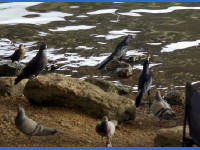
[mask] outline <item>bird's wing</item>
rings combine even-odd
[[[108,121],[109,132],[108,135],[110,137],[112,137],[115,132],[115,125],[112,121]]]
[[[32,134],[34,131],[37,125],[37,122],[36,122],[31,119],[27,117],[26,116],[20,124],[18,124],[18,128],[24,133],[28,135],[32,135]]]
[[[38,73],[43,70],[46,65],[47,62],[44,63],[45,60],[46,62],[46,58],[43,57],[46,57],[42,54],[40,54],[38,53],[27,65],[24,69],[23,72],[25,74],[27,74],[27,76],[34,75]]]
[[[9,57],[14,58],[18,58],[19,56],[19,50],[17,50]]]
[[[29,118],[28,119],[27,115],[22,123],[20,129],[21,127],[21,131],[30,136],[36,136],[34,135],[40,136],[51,135],[57,133],[57,130],[52,128],[44,127],[46,126],[41,125],[33,120]]]

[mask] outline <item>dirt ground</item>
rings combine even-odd
[[[0,146],[12,146],[16,147],[21,146],[27,146],[31,147],[33,146],[50,147],[48,146],[55,147],[101,147],[106,145],[101,142],[101,138],[95,131],[95,125],[99,120],[88,116],[80,112],[75,111],[60,107],[41,107],[35,106],[29,103],[28,100],[23,97],[0,97],[0,134],[1,132],[0,141]],[[154,146],[154,138],[158,129],[165,127],[172,127],[176,125],[176,122],[163,122],[161,128],[158,119],[144,112],[146,107],[144,106],[137,110],[137,117],[134,121],[130,121],[119,125],[116,130],[115,134],[112,139],[112,143],[113,147],[149,147]],[[51,127],[57,128],[59,132],[56,135],[43,137],[33,137],[30,143],[27,138],[24,134],[20,132],[16,128],[14,124],[14,120],[17,114],[17,108],[18,104],[25,108],[26,114],[31,118],[41,124]],[[177,124],[180,125],[182,124],[183,116],[183,106],[177,106],[173,107],[176,112],[178,119]]]

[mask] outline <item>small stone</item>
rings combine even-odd
[[[118,76],[124,78],[130,77],[133,73],[133,67],[129,64],[127,65],[123,68],[117,68],[117,70],[116,71]]]
[[[92,143],[92,141],[90,140],[86,140],[87,143]]]
[[[142,121],[138,121],[140,122],[137,124],[142,125],[143,124]]]

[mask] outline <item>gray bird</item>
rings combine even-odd
[[[95,129],[98,134],[102,137],[102,143],[103,141],[103,137],[106,137],[107,138],[106,145],[108,147],[112,147],[111,141],[111,137],[114,135],[116,126],[118,125],[118,121],[114,120],[108,121],[108,117],[106,116],[104,116],[101,122],[98,122]]]
[[[11,56],[5,57],[2,59],[10,59],[13,61],[11,62],[18,61],[19,62],[21,60],[25,57],[25,52],[26,54],[25,48],[23,44],[20,44],[19,47],[20,48],[16,50]]]
[[[32,136],[43,136],[52,135],[58,132],[57,129],[49,128],[39,124],[39,123],[36,122],[26,116],[25,111],[22,107],[18,107],[18,113],[15,119],[15,124],[17,128],[31,139]]]
[[[160,92],[161,91],[157,91],[155,98],[155,99],[152,104],[151,106],[151,110],[155,116],[159,118],[161,120],[159,121],[164,120],[176,120],[176,116],[175,113],[167,102],[163,99],[162,98]]]
[[[15,83],[14,83],[15,85],[19,83],[22,80],[26,78],[29,78],[33,76],[37,77],[40,72],[47,66],[48,60],[46,54],[45,49],[47,49],[47,47],[46,43],[42,43],[39,50],[37,54],[26,66],[23,70],[21,74],[15,79]]]
[[[122,41],[117,45],[115,49],[110,56],[109,56],[99,65],[98,69],[100,69],[100,70],[106,67],[106,66],[109,62],[115,58],[117,58],[121,61],[126,55],[126,53],[128,50],[128,45],[129,41],[132,37],[132,35],[129,35],[125,37],[123,41]]]
[[[148,97],[149,109],[149,113],[150,111],[151,100],[150,97],[150,91],[152,83],[152,76],[149,69],[149,56],[148,59],[144,61],[143,66],[143,70],[139,78],[138,85],[138,94],[136,98],[136,107],[139,107],[140,104],[143,96],[146,92],[148,93]]]

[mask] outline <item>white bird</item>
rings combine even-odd
[[[49,128],[42,125],[41,125],[33,120],[29,118],[25,115],[25,111],[22,107],[18,107],[18,113],[15,119],[15,124],[17,128],[31,139],[32,136],[43,136],[52,135],[58,132],[57,129]]]
[[[155,98],[155,100],[154,100],[152,105],[151,106],[151,111],[152,111],[154,115],[160,119],[160,121],[163,120],[176,120],[176,116],[175,113],[167,102],[163,99],[162,98],[160,92],[161,91],[157,91]]]
[[[108,121],[108,117],[106,116],[104,116],[101,122],[98,122],[96,126],[96,131],[102,138],[102,143],[103,141],[103,137],[107,137],[106,146],[108,147],[112,147],[111,140],[112,136],[114,135],[116,126],[118,125],[118,121],[114,120]]]

